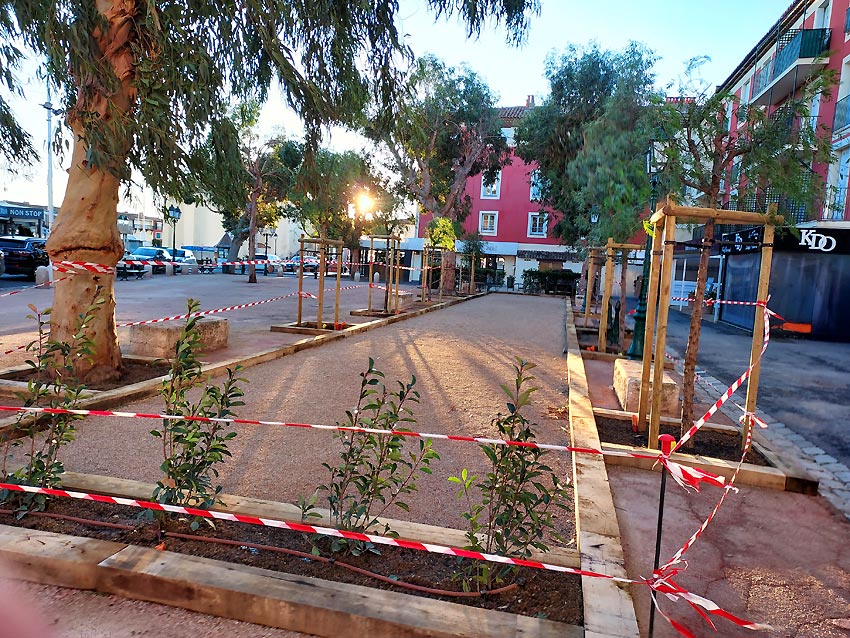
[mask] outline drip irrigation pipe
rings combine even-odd
[[[231,546],[244,547],[286,554],[341,567],[379,581],[392,585],[434,595],[459,598],[479,598],[487,596],[497,595],[518,589],[518,585],[514,583],[497,589],[474,592],[461,592],[428,587],[393,579],[358,567],[342,561],[295,550],[267,545],[196,535],[185,534],[174,532],[163,532],[162,536],[191,541],[207,542]],[[83,518],[47,512],[32,511],[26,514],[30,515],[51,518],[82,524],[130,531],[135,530],[135,526]],[[0,509],[0,514],[15,515],[16,511],[7,509]]]
[[[219,544],[244,547],[281,553],[338,566],[392,585],[434,595],[461,598],[477,598],[504,593],[518,589],[518,585],[516,583],[492,590],[473,592],[462,592],[438,589],[397,580],[363,569],[342,561],[286,548],[210,537],[172,532],[165,532],[163,536],[193,541],[219,543]]]

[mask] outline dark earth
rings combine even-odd
[[[33,529],[131,544],[339,582],[389,590],[510,613],[548,619],[574,625],[583,625],[581,581],[579,576],[525,568],[519,568],[495,588],[517,583],[517,588],[503,593],[473,597],[456,597],[419,592],[402,587],[391,581],[400,581],[434,589],[463,593],[460,570],[474,561],[385,546],[378,548],[379,554],[368,551],[358,556],[342,553],[333,556],[334,561],[324,562],[305,556],[294,556],[265,549],[251,548],[248,544],[265,545],[310,554],[316,546],[324,557],[331,557],[328,539],[274,528],[216,520],[213,527],[205,519],[199,519],[200,528],[192,532],[188,518],[156,513],[126,506],[61,499],[51,499],[47,514],[88,519],[92,522],[65,520],[39,515],[28,515],[17,521],[10,510],[0,510],[0,523]],[[341,562],[381,575],[389,582],[342,567]],[[200,540],[187,540],[167,536],[172,533],[191,535]],[[218,544],[209,539],[237,540],[237,545]],[[120,529],[97,526],[97,521],[120,525]]]

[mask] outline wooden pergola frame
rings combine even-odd
[[[401,238],[394,235],[370,235],[369,262],[369,284],[367,310],[373,312],[372,301],[372,290],[374,271],[375,240],[385,242],[386,258],[385,262],[387,275],[385,278],[386,290],[383,307],[383,311],[388,314],[397,314],[399,310],[399,289],[401,268],[400,253]]]
[[[585,295],[583,325],[585,328],[589,327],[589,320],[598,316],[591,312],[591,305],[593,301],[593,292],[597,271],[597,266],[601,264],[601,258],[599,254],[603,248],[601,247],[590,247],[588,255],[588,267],[586,275]]]
[[[320,237],[307,237],[302,235],[299,240],[300,247],[299,252],[299,264],[298,285],[299,293],[297,303],[297,325],[302,326],[303,288],[303,283],[305,244],[319,245],[319,257],[318,276],[319,282],[317,296],[318,305],[317,312],[316,328],[322,329],[323,325],[324,286],[326,265],[326,246],[333,246],[337,247],[337,263],[334,313],[334,330],[339,324],[339,304],[341,281],[343,240],[333,240]]]
[[[599,322],[599,326],[597,350],[603,353],[607,351],[607,320],[613,285],[614,271],[614,251],[619,250],[621,254],[621,263],[626,269],[628,265],[628,253],[632,251],[641,249],[642,247],[635,244],[621,243],[615,243],[611,237],[609,237],[606,244],[605,278],[603,296]],[[621,293],[624,299],[624,290]],[[620,311],[625,311],[624,306]]]
[[[656,209],[650,220],[654,228],[650,276],[647,298],[646,322],[637,424],[640,430],[644,430],[650,396],[649,388],[651,372],[653,390],[649,412],[648,448],[657,448],[661,413],[662,388],[672,273],[672,260],[677,221],[702,222],[711,219],[723,224],[743,224],[764,227],[757,295],[757,301],[763,301],[767,298],[771,268],[775,227],[784,223],[784,217],[776,215],[776,205],[771,205],[766,214],[705,208],[676,206],[669,194],[666,201]],[[764,330],[764,313],[757,310],[755,314],[750,359],[751,366],[760,355]],[[754,413],[756,406],[761,363],[755,363],[748,382],[745,409],[748,414]],[[746,436],[752,427],[751,419],[744,424]],[[651,348],[655,337],[654,356]],[[657,365],[652,366],[653,358]],[[659,298],[662,305],[657,306]]]

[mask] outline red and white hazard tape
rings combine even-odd
[[[516,566],[604,579],[627,584],[642,584],[669,596],[676,595],[701,608],[707,613],[721,616],[742,627],[753,629],[767,628],[737,617],[723,610],[711,601],[691,593],[672,582],[669,573],[664,579],[634,580],[596,572],[525,559],[509,557],[444,545],[419,542],[373,534],[369,534],[338,529],[220,511],[215,509],[207,510],[75,491],[15,484],[0,483],[0,490],[6,490],[134,507],[149,510],[170,512],[211,519],[223,520],[288,530],[303,533],[328,536],[463,558]]]
[[[83,271],[106,274],[114,273],[115,268],[102,264],[91,262],[61,261],[53,262],[53,269],[64,273],[77,273]]]
[[[672,478],[683,487],[698,489],[703,482],[719,487],[724,487],[724,478],[702,470],[681,465],[672,461],[668,457],[654,453],[639,453],[616,450],[604,450],[591,448],[481,437],[360,427],[237,418],[190,416],[155,413],[144,413],[102,410],[72,409],[37,407],[0,406],[0,411],[23,413],[59,415],[64,414],[85,416],[195,421],[213,423],[272,426],[329,431],[363,433],[384,436],[401,436],[412,438],[465,442],[490,445],[531,448],[550,451],[648,459],[659,461],[670,473]]]
[[[676,451],[696,433],[712,415],[714,415],[722,406],[750,376],[754,367],[759,363],[768,346],[770,337],[770,316],[775,315],[767,306],[767,301],[759,301],[755,302],[744,302],[750,305],[756,305],[763,308],[764,320],[764,331],[762,348],[759,354],[748,368],[727,389],[708,410],[675,444],[672,451]]]
[[[20,289],[15,290],[6,293],[0,294],[0,298],[10,296],[35,289],[42,288],[50,287],[51,284],[71,278],[70,276],[60,277],[52,281],[48,281],[43,283],[25,287]]]
[[[147,320],[116,323],[116,327],[123,327],[152,324],[184,319],[191,317],[201,317],[265,304],[300,295],[297,291],[289,294],[258,301],[215,309],[160,318]],[[316,298],[311,293],[301,292],[300,296]]]

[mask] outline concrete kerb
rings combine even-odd
[[[573,453],[574,490],[577,537],[582,569],[591,570],[618,577],[627,577],[618,521],[608,481],[604,457],[596,455]],[[639,632],[632,596],[629,589],[607,579],[582,577],[584,608],[585,636],[602,638],[638,638]],[[566,352],[568,369],[570,438],[573,446],[600,448],[599,440],[571,304],[568,297],[566,301]]]
[[[343,330],[307,338],[285,346],[267,349],[256,353],[202,366],[202,373],[212,378],[226,374],[227,369],[239,366],[246,368],[272,361],[308,349],[318,347],[334,340],[361,333],[465,302],[490,294],[486,292],[466,297],[448,300],[423,308],[393,316],[353,325]],[[162,376],[111,390],[99,391],[93,396],[80,401],[78,409],[108,409],[120,406],[133,401],[155,395],[168,375]],[[17,416],[0,419],[0,439],[20,424]],[[29,366],[23,365],[0,371],[2,373],[18,370],[30,370]],[[26,417],[32,419],[38,417]]]

